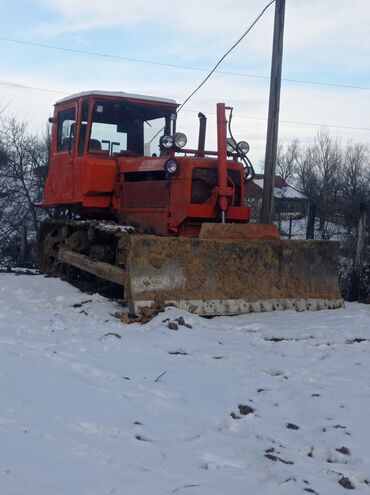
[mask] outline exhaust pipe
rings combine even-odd
[[[199,130],[198,147],[198,151],[197,156],[200,157],[204,157],[204,156],[206,133],[207,118],[206,117],[203,113],[199,112],[198,114],[199,122]]]

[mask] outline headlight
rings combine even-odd
[[[232,138],[228,138],[227,141],[227,151],[230,153],[236,152],[236,148],[237,146],[235,140]]]
[[[243,154],[245,155],[249,152],[250,148],[249,144],[245,141],[241,141],[238,143],[238,147]]]
[[[183,133],[177,132],[174,136],[174,143],[177,148],[183,148],[187,143],[187,138],[185,134]]]
[[[171,148],[173,146],[174,140],[172,136],[168,135],[165,135],[160,138],[160,145],[167,149]]]
[[[169,159],[165,162],[164,167],[165,171],[170,175],[174,175],[177,171],[178,170],[178,166],[177,162],[173,159]]]

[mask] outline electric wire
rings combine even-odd
[[[370,131],[370,127],[366,127],[346,126],[339,124],[318,123],[302,121],[291,120],[287,120],[279,119],[279,123],[291,124],[295,124],[309,126],[329,128],[335,128],[353,130]],[[268,118],[246,115],[236,115],[232,118],[239,119],[256,120],[260,121],[267,122]],[[195,110],[183,110],[184,112],[195,113],[199,113]],[[207,112],[207,115],[216,115],[216,112]]]
[[[186,65],[170,63],[138,58],[121,56],[117,55],[93,51],[79,49],[60,46],[5,37],[0,37],[0,41],[37,47],[74,53],[105,58],[125,61],[137,63],[147,64],[179,69],[203,72],[209,72],[209,69],[202,67],[198,67]],[[281,81],[302,84],[353,89],[370,91],[370,86],[364,86],[349,84],[303,79],[289,78],[283,77]],[[270,76],[266,75],[220,70],[215,70],[216,73],[226,75],[259,79],[270,80]]]
[[[184,106],[200,88],[204,85],[206,81],[210,78],[217,68],[222,62],[229,54],[247,35],[252,29],[267,10],[276,0],[271,0],[263,9],[260,13],[248,28],[236,42],[232,46],[219,60],[213,68],[198,86],[194,90],[184,101],[180,106],[177,111],[178,114]]]
[[[71,94],[63,91],[46,88],[42,88],[23,84],[10,81],[6,81],[0,80],[0,85],[5,86],[14,87],[14,88],[31,90],[43,92],[47,93],[51,93],[63,95],[67,95]]]
[[[290,120],[286,120],[280,119],[279,122],[285,124],[294,124],[306,126],[343,129],[361,131],[370,131],[370,127],[351,126],[347,126],[339,124],[323,123],[318,123],[303,121]],[[0,80],[0,86],[7,86],[16,89],[22,89],[62,95],[67,96],[71,94],[71,92],[62,91],[48,88],[43,88],[7,81]],[[266,122],[267,118],[249,115],[235,115],[234,118],[235,119],[257,120],[262,122]],[[184,112],[193,113],[199,114],[197,110],[185,109]],[[216,115],[216,112],[207,112],[207,115]]]

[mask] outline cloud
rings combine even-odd
[[[225,0],[189,0],[182,4],[177,4],[170,0],[162,0],[156,3],[149,0],[106,0],[102,2],[91,2],[91,0],[39,0],[54,13],[54,20],[40,26],[44,33],[53,36],[71,32],[86,32],[97,29],[118,27],[123,30],[145,26],[145,31],[139,31],[140,36],[150,35],[151,29],[160,29],[169,33],[168,42],[168,48],[171,50],[176,42],[172,35],[186,36],[188,48],[197,44],[201,46],[207,40],[218,40],[228,46],[231,42],[235,41],[260,12],[264,4],[259,0],[234,0],[232,6]],[[254,32],[261,31],[257,42],[250,41],[252,49],[259,52],[269,45],[269,37],[261,30],[257,25]],[[273,6],[266,15],[265,21],[271,23],[273,16]]]
[[[88,0],[42,0],[46,7],[55,11],[61,18],[60,26],[67,30],[88,29],[104,26],[108,27],[117,25],[122,26],[138,25],[148,23],[165,26],[170,30],[189,32],[212,32],[216,33],[223,32],[232,32],[237,34],[239,25],[242,30],[261,9],[265,5],[259,0],[248,0],[248,8],[246,8],[245,0],[234,0],[232,7],[229,2],[222,0],[187,0],[186,4],[176,4],[171,0],[161,0],[161,2],[153,2],[149,0],[107,0],[103,2],[92,2]],[[241,15],[244,20],[241,24]]]
[[[116,53],[126,56],[180,63],[191,60],[191,65],[203,66],[212,64],[246,28],[266,3],[261,0],[234,0],[231,7],[227,0],[190,0],[182,6],[166,0],[152,3],[147,0],[105,0],[99,3],[88,0],[37,0],[53,14],[48,25],[38,25],[55,44]],[[368,85],[369,72],[368,55],[370,48],[370,2],[366,0],[290,0],[287,4],[283,75],[287,77],[354,83]],[[14,57],[14,68],[8,79],[24,84],[73,92],[92,89],[108,89],[176,98],[180,103],[204,77],[204,72],[181,70],[60,52],[43,64],[43,53],[38,52],[28,73],[22,65],[20,55]],[[267,111],[269,86],[267,80],[215,74],[184,109],[195,112],[183,112],[179,118],[179,128],[189,135],[189,141],[196,145],[197,129],[197,111],[203,111],[209,114],[208,141],[210,147],[215,147],[215,103],[222,100],[235,107],[233,124],[235,135],[250,140],[252,160],[257,163],[263,156],[266,136],[266,121]],[[280,139],[287,142],[296,137],[305,142],[311,141],[318,127],[282,122],[286,120],[369,127],[370,104],[367,92],[283,83],[281,107]],[[274,8],[272,8],[220,69],[268,75],[271,50],[271,38]],[[22,118],[31,119],[36,130],[42,129],[57,97],[47,93],[6,89],[1,87],[0,96],[12,101],[9,110]],[[328,128],[332,134],[367,142],[369,132],[344,129]],[[117,40],[110,50],[109,43],[113,37],[112,33],[117,33]],[[125,35],[129,45],[121,45],[121,30]],[[53,36],[64,33],[56,44]],[[29,47],[30,60],[34,53]],[[107,40],[104,46],[100,45],[101,40]],[[156,39],[160,30],[161,39]]]
[[[18,83],[43,88],[49,88],[69,93],[93,89],[116,90],[173,98],[181,102],[194,86],[197,79],[197,74],[189,73],[182,74],[174,73],[174,77],[168,78],[161,68],[154,69],[148,79],[146,67],[138,65],[134,72],[124,65],[118,65],[109,60],[102,61],[97,68],[95,59],[90,59],[83,64],[83,70],[77,71],[80,61],[56,61],[54,66],[48,66],[48,73],[16,71],[11,78]],[[254,163],[258,163],[264,156],[266,135],[266,123],[268,99],[268,82],[220,75],[216,75],[186,106],[179,116],[178,129],[187,134],[189,138],[189,145],[196,146],[197,141],[198,123],[197,113],[201,111],[207,114],[208,119],[207,140],[207,147],[215,149],[216,144],[216,103],[222,101],[234,107],[233,131],[237,139],[247,139],[251,146],[250,155]],[[345,126],[369,127],[370,101],[364,97],[364,91],[331,90],[308,86],[296,86],[285,82],[282,89],[280,135],[281,141],[288,142],[297,137],[304,143],[312,141],[318,127],[285,122],[286,121],[303,121],[321,124],[337,124]],[[9,89],[1,86],[1,101],[10,102],[7,113],[14,113],[18,118],[31,120],[31,128],[38,132],[43,130],[48,117],[52,111],[52,106],[60,95],[39,91]],[[350,138],[367,143],[369,132],[329,127],[329,131],[336,136],[341,136],[344,141]],[[69,77],[74,74],[73,80]]]
[[[54,12],[59,20],[47,24],[49,31],[57,33],[63,32],[91,30],[97,28],[118,26],[123,28],[143,25],[161,27],[168,32],[185,33],[201,39],[208,38],[238,37],[268,2],[259,0],[235,0],[231,3],[225,0],[189,0],[182,4],[176,4],[171,0],[162,0],[156,3],[149,0],[106,0],[102,2],[87,0],[40,0],[47,8]],[[360,52],[368,50],[370,43],[370,2],[363,0],[294,0],[286,4],[286,45],[290,51],[331,47],[337,49],[341,46],[357,47]],[[256,36],[249,40],[253,49],[259,49],[270,43],[274,4],[266,14],[267,19],[261,20],[255,28]],[[193,41],[190,37],[189,44]]]
[[[63,44],[68,45],[68,36],[79,47],[99,51],[105,51],[125,56],[211,67],[242,33],[266,4],[268,0],[235,0],[231,3],[226,0],[190,0],[180,5],[168,0],[157,2],[146,0],[106,0],[102,2],[87,0],[39,0],[51,13],[49,22],[36,26],[38,33],[51,40],[63,36]],[[295,78],[344,82],[356,80],[361,85],[370,77],[368,58],[370,47],[370,2],[366,0],[296,0],[287,2],[286,11],[283,76]],[[222,68],[268,75],[271,52],[274,6],[272,5],[250,34],[222,64]],[[115,32],[118,40],[123,36],[126,43],[116,44],[111,37]],[[99,41],[93,36],[99,32]]]

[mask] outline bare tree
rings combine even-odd
[[[300,148],[300,144],[298,140],[294,139],[285,149],[283,145],[279,143],[277,155],[277,174],[281,176],[285,181],[289,182],[294,180],[296,172],[297,164],[298,163],[301,151]]]
[[[342,171],[343,171],[341,185],[341,202],[340,206],[341,212],[346,219],[349,229],[357,226],[359,216],[360,204],[365,203],[369,195],[370,185],[370,178],[369,171],[370,159],[368,147],[361,143],[356,143],[348,142],[344,150],[344,153]]]
[[[47,145],[44,140],[30,134],[27,129],[27,124],[12,118],[2,120],[0,124],[0,199],[1,211],[0,238],[0,262],[14,263],[15,262],[23,264],[31,261],[30,242],[34,237],[38,227],[39,218],[43,214],[35,207],[34,202],[41,199],[41,195],[43,180],[37,173],[38,169],[47,165],[48,154]]]
[[[338,208],[339,194],[340,190],[343,158],[342,150],[339,141],[331,137],[326,130],[320,130],[317,134],[312,145],[307,147],[304,153],[298,159],[298,165],[296,169],[298,186],[309,199],[311,203],[316,205],[317,210],[320,220],[320,231],[324,228],[325,220],[331,219]]]

